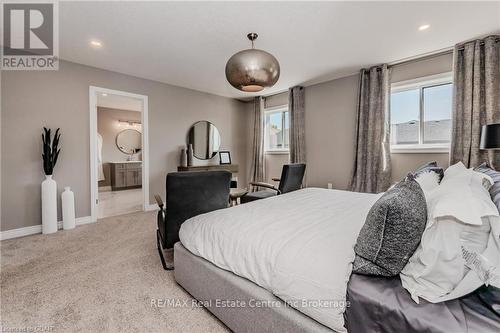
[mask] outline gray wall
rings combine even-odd
[[[281,92],[283,93],[276,94],[265,98],[264,103],[264,107],[267,108],[284,105],[288,104],[288,92]]]
[[[346,189],[350,178],[354,158],[355,126],[358,76],[356,75],[306,87],[305,95],[306,125],[307,182],[308,186],[326,187],[330,181],[336,189]]]
[[[222,138],[222,149],[231,151],[233,161],[240,165],[240,181],[246,182],[246,135],[247,129],[244,103],[234,100],[196,91],[68,62],[61,61],[59,71],[32,71],[2,72],[1,82],[2,88],[1,140],[2,148],[1,168],[2,176],[2,192],[1,231],[41,224],[40,183],[44,179],[41,160],[41,135],[43,126],[54,128],[61,127],[62,135],[61,140],[62,152],[54,173],[60,191],[65,186],[71,186],[75,193],[77,218],[90,215],[89,145],[89,85],[97,86],[145,95],[149,97],[150,187],[150,199],[155,192],[164,196],[165,176],[168,172],[175,171],[179,161],[179,148],[185,144],[186,134],[190,125],[199,120],[209,120],[219,128]]]
[[[346,189],[350,178],[354,154],[354,135],[358,77],[355,75],[307,87],[305,91],[306,125],[306,139],[307,167],[306,178],[308,186],[326,187],[329,182],[333,183],[334,188]],[[282,165],[288,163],[290,156],[282,154],[265,154],[266,181],[272,183],[271,178],[280,176]],[[266,98],[266,108],[287,103],[287,93],[283,93]],[[253,113],[249,113],[249,120],[248,148],[247,159],[251,162],[251,144],[253,136],[251,132],[253,125]],[[253,110],[252,102],[248,102],[248,110]]]
[[[221,150],[231,150],[233,163],[240,164],[239,181],[241,186],[247,183],[251,154],[253,115],[251,103],[244,103],[226,98],[63,61],[58,72],[1,72],[1,153],[2,192],[1,201],[1,231],[40,224],[40,184],[43,179],[40,138],[42,126],[62,129],[62,153],[54,174],[60,190],[65,186],[71,186],[75,192],[77,217],[88,216],[90,211],[88,86],[92,85],[141,94],[149,96],[150,184],[150,197],[157,192],[164,196],[164,178],[167,172],[175,171],[179,158],[179,150],[185,143],[186,133],[191,124],[199,120],[209,120],[219,128],[222,138]],[[308,186],[326,187],[327,182],[332,182],[335,188],[345,189],[349,181],[353,158],[357,86],[357,75],[306,87],[306,131],[308,168],[307,175]],[[393,67],[392,82],[450,71],[452,64],[452,54]],[[447,166],[448,154],[392,154],[393,180],[399,179],[408,171],[429,160],[438,160],[443,166]],[[279,175],[281,165],[287,161],[287,155],[269,155],[266,159],[268,179]],[[286,93],[268,100],[268,106],[286,103]],[[208,163],[217,163],[217,157]]]
[[[273,183],[277,184],[271,178],[279,178],[281,175],[283,165],[289,163],[289,154],[285,154],[267,153],[265,156],[265,167],[266,175],[265,173],[266,182],[273,184]]]
[[[307,180],[307,186],[326,187],[330,181],[336,189],[346,189],[351,176],[354,156],[356,110],[357,105],[358,74],[306,87],[305,95],[306,123]],[[399,65],[392,68],[392,82],[396,82],[451,71],[452,67],[452,54],[447,54],[424,60]],[[448,167],[448,153],[425,154],[415,153],[392,154],[392,181],[398,181],[408,172],[431,160],[435,160],[444,167]],[[267,181],[272,177],[278,176],[282,165],[287,162],[287,155],[266,155]],[[282,94],[268,98],[266,105],[272,106],[282,104],[286,99]],[[251,153],[248,158],[250,162]],[[249,124],[253,125],[253,120]]]

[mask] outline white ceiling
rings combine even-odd
[[[118,95],[97,93],[97,106],[115,109],[142,112],[142,100],[137,99]]]
[[[281,77],[275,86],[262,92],[266,94],[284,90],[293,85],[315,83],[355,73],[362,67],[385,62],[391,62],[449,47],[461,41],[500,31],[500,2],[420,2],[202,2],[60,2],[60,58],[83,64],[224,96],[239,98],[253,95],[237,91],[226,82],[224,71],[226,62],[233,53],[250,46],[246,36],[247,32],[257,32],[259,36],[255,46],[274,54],[281,64]],[[103,48],[95,49],[88,46],[91,39],[102,40]],[[431,24],[429,30],[417,31],[421,24]]]

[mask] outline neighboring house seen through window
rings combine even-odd
[[[391,152],[448,152],[451,139],[451,124],[453,87],[451,74],[446,73],[392,84],[390,101],[391,119]]]
[[[266,152],[288,152],[289,148],[289,113],[287,107],[281,107],[279,108],[275,108],[264,110],[264,143]]]

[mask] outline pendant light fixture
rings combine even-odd
[[[236,89],[246,92],[258,92],[267,87],[271,87],[278,81],[280,74],[280,66],[276,58],[271,54],[265,51],[254,48],[254,42],[258,36],[256,33],[248,33],[247,38],[252,42],[252,48],[240,51],[232,56],[227,62],[225,70],[227,80]]]

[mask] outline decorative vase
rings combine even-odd
[[[52,175],[46,175],[46,179],[42,182],[41,186],[42,210],[42,234],[48,234],[57,232],[58,228],[57,219],[57,185],[56,181],[52,179]]]
[[[180,166],[185,167],[187,167],[187,154],[185,149],[181,149],[180,164]]]
[[[63,229],[68,230],[75,228],[76,224],[75,215],[75,209],[74,194],[69,187],[65,187],[65,191],[61,194],[62,200],[62,207]]]
[[[192,144],[189,144],[187,152],[187,162],[188,166],[192,166],[193,164],[193,148]]]

